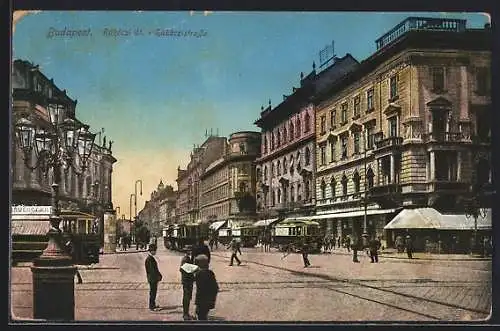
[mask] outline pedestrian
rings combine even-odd
[[[201,254],[206,255],[208,259],[208,263],[210,263],[211,255],[209,247],[206,245],[203,239],[204,238],[199,238],[197,244],[193,245],[193,246],[191,254],[192,257],[195,257]]]
[[[341,240],[342,241],[340,234],[337,239],[337,246],[340,250],[342,244]]]
[[[302,245],[301,250],[302,255],[303,259],[304,267],[305,268],[309,267],[311,265],[310,262],[308,258],[309,250],[309,245],[307,241],[305,240]]]
[[[381,245],[379,238],[375,237],[373,237],[371,241],[370,239],[369,245],[369,249],[371,261],[371,263],[378,263],[378,250],[380,249]]]
[[[335,250],[335,245],[336,241],[334,236],[332,234],[330,237],[330,249],[333,250],[331,249]]]
[[[241,265],[241,261],[238,259],[237,254],[238,253],[241,255],[240,245],[238,241],[235,239],[233,239],[229,245],[228,248],[230,248],[232,252],[231,258],[229,266],[233,266],[233,260],[236,259],[238,266]]]
[[[349,247],[352,249],[353,253],[353,261],[354,263],[358,263],[360,262],[358,259],[358,251],[361,245],[360,246],[360,241],[361,241],[357,235],[355,236],[353,236],[353,240],[352,245],[349,239]]]
[[[409,259],[412,259],[413,249],[413,245],[411,236],[408,234],[406,237],[406,243],[405,241],[406,247],[407,255]]]
[[[194,262],[192,257],[189,251],[186,251],[184,256],[181,261],[181,265],[180,269],[181,275],[181,280],[183,288],[183,299],[182,303],[183,307],[183,320],[192,320],[193,318],[189,313],[189,309],[190,303],[192,299],[193,286],[194,282],[194,273],[197,269],[192,267],[194,267]]]
[[[145,261],[145,266],[147,278],[149,285],[150,289],[149,296],[149,309],[152,311],[158,311],[159,307],[156,303],[156,299],[158,284],[162,279],[162,275],[159,271],[157,262],[154,256],[156,255],[157,249],[156,245],[150,244],[148,248],[148,255]]]
[[[195,300],[197,320],[207,320],[209,310],[215,308],[216,298],[219,291],[219,287],[216,280],[215,274],[209,268],[208,258],[202,254],[195,257],[195,263],[199,266],[199,270],[195,273],[196,291]]]
[[[72,263],[76,265],[77,261],[76,255],[76,251],[72,236],[71,233],[65,245],[66,249],[66,253],[71,257]],[[81,275],[77,267],[76,269],[75,275],[77,278],[77,283],[82,285],[83,281]]]
[[[351,248],[351,239],[349,235],[347,236],[346,236],[345,240],[345,244],[348,252],[350,252]]]

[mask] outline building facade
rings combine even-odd
[[[59,188],[61,209],[69,209],[92,213],[100,219],[102,229],[104,211],[113,209],[112,202],[112,178],[113,164],[117,161],[112,154],[111,148],[112,142],[106,143],[106,137],[103,141],[95,142],[84,174],[78,174],[70,167],[61,173],[61,180]],[[39,69],[39,67],[27,61],[21,60],[15,60],[13,64],[12,78],[13,96],[12,118],[14,122],[21,116],[28,116],[30,120],[40,127],[48,127],[50,123],[47,109],[49,102],[55,102],[65,106],[64,117],[68,117],[80,122],[76,117],[76,111],[77,99],[73,100],[67,95],[66,90],[62,90],[57,87],[52,79],[48,79]],[[31,171],[25,164],[23,153],[15,142],[15,133],[12,129],[11,169],[12,187],[12,205],[51,205],[51,186],[53,178],[52,170],[45,176],[40,168]],[[36,161],[35,151],[32,151],[31,162],[33,166]]]
[[[226,220],[231,220],[233,224],[240,225],[248,224],[254,222],[256,218],[255,211],[256,181],[256,173],[254,161],[260,154],[260,132],[243,131],[231,134],[227,143],[226,152],[223,156],[209,165],[205,170],[201,176],[200,195],[200,217],[203,222],[210,222]]]
[[[155,236],[161,236],[161,229],[167,224],[174,224],[175,220],[175,216],[174,212],[176,207],[176,201],[178,194],[171,185],[164,185],[161,179],[156,189],[152,192],[148,201],[146,201],[144,207],[138,213],[138,219],[149,229],[151,234]]]
[[[178,174],[177,178],[178,192],[175,215],[177,222],[182,223],[200,222],[199,192],[200,180],[201,175],[210,164],[225,154],[227,146],[226,138],[210,135],[201,146],[195,146],[190,156],[190,160],[185,170],[178,167]]]
[[[325,215],[328,231],[336,235],[359,234],[367,230],[368,234],[384,235],[383,227],[392,219],[396,208],[431,207],[443,212],[463,212],[460,200],[467,195],[474,177],[483,184],[491,183],[490,133],[491,129],[490,69],[491,63],[491,33],[489,29],[467,29],[465,20],[408,18],[376,41],[378,50],[363,62],[354,73],[317,97],[316,134],[316,190],[317,214]]]
[[[289,96],[284,96],[284,101],[274,108],[269,107],[261,112],[260,117],[255,123],[262,130],[261,155],[256,161],[257,183],[257,211],[260,218],[271,218],[289,215],[309,215],[314,213],[315,203],[315,107],[310,98],[353,70],[359,63],[349,53],[342,58],[336,59],[335,63],[320,73],[316,73],[315,65],[313,63],[313,71],[305,77],[301,74],[301,88],[293,88],[293,93]]]

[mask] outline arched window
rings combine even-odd
[[[286,143],[288,138],[287,134],[287,130],[285,125],[283,128],[283,138],[282,136],[283,140],[283,143]]]
[[[374,175],[373,171],[370,166],[370,168],[368,168],[366,176],[367,178],[368,189],[372,188],[374,185]]]
[[[299,184],[301,183],[297,184],[297,201],[301,201],[302,200],[301,191],[301,184]]]
[[[304,132],[309,132],[310,128],[310,117],[309,113],[306,113],[305,118],[304,128]]]
[[[309,147],[306,147],[305,152],[305,164],[306,166],[310,164],[310,151]]]
[[[291,142],[294,138],[294,126],[293,122],[290,122],[289,131],[289,137],[290,135],[289,139]]]
[[[345,197],[347,194],[347,188],[348,180],[346,175],[344,174],[341,181],[342,188],[342,192]]]
[[[284,157],[283,162],[283,172],[285,175],[288,171],[288,168],[287,159],[288,158]]]
[[[294,186],[295,185],[291,184],[290,189],[290,198],[291,202],[294,202],[295,200],[295,195]]]
[[[330,183],[331,197],[334,198],[336,194],[336,182],[334,177],[332,177]]]
[[[296,129],[296,137],[299,137],[301,132],[301,122],[300,117],[297,118]]]
[[[354,188],[355,193],[359,193],[360,189],[360,176],[358,172],[356,171],[353,176]]]
[[[277,170],[277,176],[280,176],[281,174],[281,164],[279,160],[277,162],[277,168],[276,166]]]
[[[264,168],[264,181],[267,181],[268,178],[267,167],[266,165]]]
[[[281,144],[281,133],[279,129],[277,131],[277,146],[278,148]]]
[[[321,199],[325,199],[326,197],[326,184],[324,180],[324,178],[321,182],[320,188],[321,190]]]

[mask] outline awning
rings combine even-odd
[[[418,208],[414,209],[404,209],[389,222],[383,229],[430,229],[439,227],[441,215],[438,211],[432,208]]]
[[[469,218],[462,214],[454,215],[447,214],[443,214],[440,224],[440,229],[445,230],[475,230],[475,221],[473,217],[469,217]],[[491,209],[488,209],[484,218],[479,216],[477,220],[477,230],[488,230],[492,229],[492,218]]]
[[[474,230],[475,226],[475,220],[471,217],[467,218],[464,214],[443,214],[432,208],[419,208],[415,209],[404,209],[390,222],[383,229],[427,229],[450,230]],[[491,209],[487,209],[485,217],[478,217],[477,224],[477,229],[491,229],[492,225],[491,216]]]
[[[356,210],[348,212],[340,213],[331,213],[327,214],[315,215],[300,217],[294,219],[301,220],[310,220],[331,219],[335,219],[353,217],[359,217],[365,215],[365,210]],[[384,214],[394,213],[399,209],[369,209],[366,211],[366,215],[377,215]]]
[[[224,220],[222,221],[218,221],[214,222],[209,226],[211,230],[218,231],[227,221],[228,220]]]
[[[46,235],[50,228],[50,223],[45,220],[41,221],[27,220],[12,220],[11,225],[11,235]]]
[[[274,218],[272,219],[260,220],[254,223],[253,225],[256,226],[268,226],[277,221],[278,219],[279,218]]]

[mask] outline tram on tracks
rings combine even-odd
[[[273,246],[277,247],[281,252],[292,246],[294,249],[298,249],[305,240],[309,243],[311,249],[310,253],[319,252],[321,248],[323,237],[321,233],[320,223],[311,220],[298,218],[288,218],[274,225],[272,229],[272,238]]]
[[[181,251],[186,249],[190,249],[200,239],[208,240],[209,229],[209,225],[206,223],[187,223],[185,224],[177,224],[168,226],[163,229],[163,234],[164,246],[168,249]]]
[[[240,227],[240,237],[241,243],[243,247],[254,247],[257,245],[259,236],[260,235],[262,231],[259,227],[252,225],[248,225],[250,226],[244,226]]]
[[[11,257],[13,263],[22,262],[29,262],[41,255],[47,245],[48,241],[47,233],[50,227],[50,206],[12,206],[11,230],[12,242],[12,253]],[[99,252],[101,247],[100,230],[95,216],[84,212],[64,210],[60,212],[61,221],[59,227],[62,232],[64,243],[70,239],[73,241],[73,263],[78,264],[87,265],[99,262]]]

